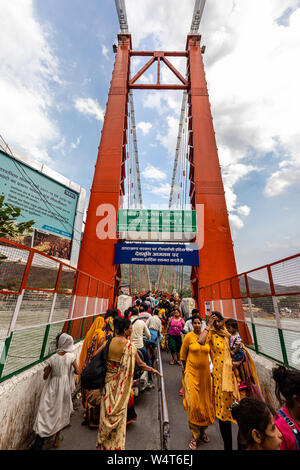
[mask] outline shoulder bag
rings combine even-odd
[[[92,359],[89,363],[83,370],[81,374],[81,387],[86,390],[93,390],[102,388],[104,386],[107,368],[107,363],[108,352],[109,346],[113,336],[110,336],[103,350]]]

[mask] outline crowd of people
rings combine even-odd
[[[211,442],[207,430],[217,420],[225,450],[233,450],[232,423],[238,423],[238,450],[300,450],[300,371],[287,369],[282,365],[274,367],[272,374],[276,387],[276,396],[282,408],[277,412],[266,403],[261,390],[255,365],[238,332],[238,323],[233,319],[224,320],[222,314],[214,310],[205,322],[197,309],[193,309],[189,318],[183,314],[179,297],[150,292],[133,298],[132,305],[122,313],[117,309],[107,310],[105,316],[96,318],[86,335],[82,346],[78,366],[74,357],[72,337],[64,333],[57,338],[57,354],[49,359],[44,374],[47,383],[43,390],[34,427],[36,438],[31,450],[41,449],[45,438],[55,435],[54,445],[59,446],[60,432],[69,422],[73,410],[71,396],[74,386],[73,373],[78,374],[78,384],[83,372],[93,359],[99,357],[106,351],[106,363],[105,384],[100,390],[87,390],[81,387],[82,404],[84,411],[82,424],[98,428],[97,450],[125,450],[127,424],[137,419],[134,404],[133,384],[138,371],[146,371],[148,375],[148,390],[154,390],[153,375],[162,375],[155,368],[158,344],[170,356],[169,365],[178,366],[179,390],[184,408],[187,412],[188,426],[191,433],[190,450],[197,450],[200,443]]]

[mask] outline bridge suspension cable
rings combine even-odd
[[[188,155],[189,136],[188,125],[188,95],[185,90],[183,93],[176,148],[169,201],[169,209],[179,209],[183,210],[189,207],[187,198],[189,193],[189,182],[187,174],[189,166]],[[182,291],[183,287],[184,273],[187,269],[179,266],[167,268],[161,265],[158,281],[158,290],[168,289]],[[195,4],[193,14],[190,30],[190,34],[198,34],[206,0],[195,0]]]
[[[126,173],[127,183],[127,209],[143,209],[141,186],[138,150],[136,129],[135,114],[133,96],[133,92],[129,90],[128,99],[128,114],[127,145]],[[129,282],[129,289],[131,294],[139,293],[139,292],[151,290],[151,283],[148,265],[126,265],[122,270],[125,278],[125,271]],[[115,0],[115,3],[118,15],[121,33],[125,34],[129,34],[129,29],[126,9],[125,0]]]
[[[190,32],[190,34],[197,34],[199,30],[200,25],[204,9],[206,2],[206,0],[196,0],[193,15],[191,27]]]
[[[129,31],[127,17],[125,2],[125,0],[115,0],[115,3],[119,19],[121,33],[128,34],[129,34]]]

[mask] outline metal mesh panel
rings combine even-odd
[[[0,290],[6,290],[15,292],[19,292],[24,274],[29,254],[29,251],[13,247],[10,245],[6,245],[0,242]]]
[[[300,256],[271,266],[271,269],[273,280],[275,292],[277,294],[291,293],[291,292],[295,293],[300,292]]]
[[[239,286],[240,292],[240,296],[243,297],[247,297],[247,291],[246,287],[245,276],[243,275],[239,276],[238,277]]]
[[[34,253],[33,259],[26,285],[26,287],[29,287],[37,289],[46,289],[48,290],[55,289],[58,273],[59,267],[59,263],[45,256]]]
[[[279,361],[283,362],[283,359],[281,347],[278,331],[276,328],[271,328],[259,325],[255,325],[256,334],[258,343],[258,348],[259,352],[267,355]]]
[[[286,351],[288,359],[288,362],[291,367],[298,369],[300,369],[300,330],[296,331],[283,331],[283,334]]]
[[[65,324],[64,322],[60,323],[57,323],[50,326],[46,345],[45,350],[45,356],[49,355],[55,352],[56,350],[56,339],[57,335],[63,332],[63,328]]]
[[[57,294],[53,313],[52,318],[52,322],[60,321],[61,320],[65,320],[69,317],[69,313],[71,308],[72,302],[72,295],[61,294]]]
[[[86,315],[89,316],[94,315],[95,313],[95,308],[96,298],[89,298],[87,304],[87,308]]]
[[[242,299],[235,299],[234,302],[235,306],[236,316],[237,320],[244,320],[244,316],[243,305]]]
[[[100,313],[105,313],[107,311],[109,303],[109,300],[107,299],[103,299],[102,306],[102,312]]]
[[[213,303],[213,307],[212,307],[214,311],[219,311],[221,314],[222,309],[221,308],[221,304],[220,300],[215,300],[214,298]]]
[[[251,297],[254,295],[271,295],[271,289],[269,281],[268,273],[267,268],[263,268],[251,272],[247,274],[247,278]]]
[[[278,308],[282,326],[285,325],[285,327],[298,330],[300,329],[300,295],[292,295],[290,296],[283,296],[277,297],[278,301]]]
[[[227,280],[220,282],[221,298],[224,299],[230,299],[232,298],[231,285],[230,280]]]
[[[0,338],[4,338],[6,337],[8,333],[8,329],[14,312],[17,300],[19,296],[17,295],[8,295],[0,294]]]
[[[5,345],[5,341],[4,339],[0,339],[0,359],[2,356],[3,350]]]
[[[16,323],[15,328],[16,329],[47,323],[49,318],[50,313],[54,294],[45,292],[33,291],[25,291]]]
[[[220,299],[220,289],[219,284],[214,284],[212,287],[212,300],[216,300]]]
[[[248,328],[248,330],[251,336],[252,341],[253,345],[254,343],[253,331],[252,326],[250,322],[246,322],[246,324]]]
[[[232,299],[224,299],[226,300],[222,300],[223,308],[223,314],[224,318],[234,318],[234,313],[233,308]]]
[[[239,298],[241,297],[240,280],[238,276],[236,276],[231,279],[232,295],[233,298]]]
[[[92,324],[94,320],[92,316],[91,317],[87,317],[85,320],[85,322],[83,332],[83,337],[85,336]]]
[[[251,322],[251,316],[249,304],[247,299],[243,299],[242,303],[243,313],[246,320],[250,320]]]
[[[102,308],[104,300],[105,299],[99,298],[98,297],[97,302],[96,315],[98,315],[102,313],[103,313],[103,308]]]
[[[254,323],[262,323],[268,325],[276,325],[275,318],[275,314],[273,301],[272,297],[256,297],[251,299],[253,316],[254,316]]]
[[[76,271],[63,265],[58,289],[61,292],[67,292],[72,293],[76,276]]]
[[[80,319],[72,321],[70,329],[69,334],[73,337],[74,341],[79,340],[81,337],[81,331],[82,323],[83,319]]]
[[[84,314],[86,302],[86,297],[78,296],[76,296],[74,307],[73,316],[73,318],[80,317],[82,317]]]
[[[45,333],[45,327],[40,327],[19,331],[13,333],[12,339],[3,371],[3,376],[11,374],[39,360]]]

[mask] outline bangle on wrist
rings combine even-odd
[[[205,327],[207,328],[203,329],[206,330],[208,333],[210,329],[210,328]]]

